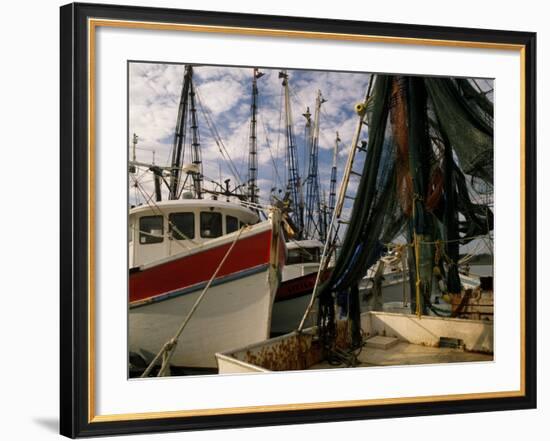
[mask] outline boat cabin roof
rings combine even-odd
[[[168,257],[197,247],[204,243],[235,232],[243,225],[255,225],[261,221],[258,213],[236,202],[202,199],[181,199],[148,203],[131,209],[129,213],[129,229],[130,254],[129,263],[130,267],[138,266],[164,259]]]
[[[156,202],[150,204],[146,204],[131,208],[129,212],[130,218],[141,217],[140,215],[159,214],[159,209],[166,213],[170,213],[180,211],[203,211],[207,209],[210,211],[222,212],[231,215],[236,216],[241,220],[249,224],[255,224],[260,220],[258,214],[249,208],[239,204],[238,202],[228,202],[224,200],[200,199],[180,199],[176,200],[171,200]]]

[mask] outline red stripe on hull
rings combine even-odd
[[[140,301],[151,297],[191,286],[209,280],[231,245],[233,241],[229,241],[217,247],[209,249],[187,256],[182,257],[135,273],[131,273],[129,282],[130,302]],[[270,245],[272,231],[268,230],[250,237],[242,238],[236,243],[231,253],[218,273],[219,278],[264,264],[269,262]]]
[[[313,272],[303,276],[288,280],[281,283],[276,293],[275,302],[289,300],[304,295],[311,294],[314,288],[317,275],[317,272]],[[323,272],[320,282],[326,281],[333,270],[329,269]]]

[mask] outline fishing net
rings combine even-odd
[[[473,199],[472,179],[476,178],[492,189],[493,169],[493,104],[467,80],[457,79],[378,75],[373,86],[372,99],[368,108],[368,139],[366,155],[347,230],[331,276],[320,289],[318,322],[321,339],[328,348],[334,343],[336,329],[335,325],[334,294],[344,292],[355,292],[359,282],[387,249],[388,244],[400,234],[406,237],[410,251],[408,261],[411,290],[411,311],[425,314],[430,306],[430,295],[434,270],[436,266],[446,279],[448,292],[460,292],[461,288],[458,272],[459,246],[493,230],[493,217],[489,206]]]
[[[380,76],[376,80],[373,90],[372,113],[369,117],[369,137],[366,156],[363,167],[362,177],[359,183],[349,225],[336,264],[329,281],[321,290],[319,297],[319,308],[318,321],[321,338],[329,347],[334,338],[335,333],[333,292],[343,291],[352,287],[363,277],[366,270],[376,262],[383,252],[385,243],[395,237],[402,224],[403,215],[395,194],[395,145],[388,119],[392,78],[388,76]]]
[[[464,173],[481,178],[486,181],[492,183],[493,179],[493,120],[492,105],[479,92],[476,99],[472,98],[474,92],[472,87],[465,86],[467,80],[456,81],[446,78],[430,78],[424,80],[439,124],[449,140],[458,159],[460,166]],[[486,112],[482,107],[488,107]]]

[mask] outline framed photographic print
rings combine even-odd
[[[87,4],[71,4],[61,7],[61,434],[71,437],[534,408],[536,404],[536,258],[535,33]]]

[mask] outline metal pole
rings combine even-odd
[[[184,75],[184,77],[177,118],[172,151],[171,174],[169,184],[169,199],[172,200],[177,199],[178,195],[178,189],[180,181],[180,172],[182,164],[184,140],[186,135],[187,113],[189,90],[189,86],[192,76],[192,66],[186,64]]]
[[[135,163],[136,159],[136,146],[138,142],[138,138],[137,134],[134,133],[133,136],[133,146],[132,155],[132,159]]]
[[[255,204],[259,202],[258,188],[257,185],[257,173],[258,169],[257,156],[257,107],[258,109],[257,100],[258,94],[257,79],[264,75],[255,67],[253,71],[252,92],[251,115],[249,143],[249,154],[248,165],[249,169],[248,178],[248,200]]]
[[[339,143],[341,140],[337,131],[334,145],[332,165],[331,172],[330,189],[329,194],[329,218],[331,218],[335,209],[336,195],[337,171],[337,161],[338,157]]]
[[[192,174],[195,193],[198,199],[202,199],[202,183],[203,177],[202,162],[199,138],[197,115],[195,103],[195,93],[192,78],[189,79],[189,92],[191,119],[192,142],[191,147],[192,163],[197,167],[198,171]]]
[[[288,79],[288,74],[284,71],[280,71],[278,77],[283,79],[282,84],[284,88],[285,102],[286,129],[288,160],[288,168],[289,176],[287,188],[291,195],[294,214],[293,217],[294,223],[298,229],[298,239],[302,238],[304,227],[304,220],[303,216],[304,208],[304,204],[299,171],[298,158],[296,154],[296,148],[293,131],[293,125],[290,101]]]

